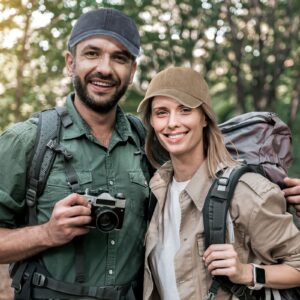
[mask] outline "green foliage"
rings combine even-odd
[[[112,7],[122,10],[135,20],[140,30],[142,45],[142,54],[138,60],[139,66],[134,83],[120,104],[125,110],[135,113],[138,102],[142,99],[149,82],[154,74],[170,65],[182,65],[191,66],[204,74],[210,86],[214,107],[221,122],[238,113],[254,110],[272,110],[278,113],[292,128],[294,139],[294,163],[290,174],[300,177],[300,155],[298,150],[300,145],[299,128],[300,121],[298,115],[300,92],[300,50],[299,46],[300,38],[300,2],[296,0],[266,1],[234,0],[164,0],[160,1],[138,0],[42,0],[38,1],[2,0],[0,4],[0,42],[0,96],[0,130],[15,122],[27,118],[32,112],[54,105],[59,100],[64,98],[71,88],[64,69],[64,55],[68,38],[73,24],[81,13],[96,7]]]

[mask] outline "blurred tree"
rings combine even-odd
[[[203,72],[210,85],[214,107],[221,121],[239,113],[251,110],[274,110],[296,131],[300,121],[298,116],[300,93],[300,44],[300,1],[294,0],[134,0],[0,0],[0,81],[0,130],[12,123],[26,118],[31,112],[61,103],[67,93],[71,90],[70,81],[64,72],[64,54],[67,39],[73,24],[81,13],[96,7],[113,7],[122,10],[135,20],[140,30],[142,42],[142,55],[138,58],[139,68],[134,83],[121,104],[128,111],[135,112],[138,101],[142,98],[152,76],[160,70],[170,65],[186,65]]]

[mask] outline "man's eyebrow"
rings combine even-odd
[[[100,49],[101,48],[91,45],[86,45],[81,51],[81,53],[87,50],[92,50],[99,51]]]
[[[122,55],[124,55],[129,58],[132,58],[132,56],[128,51],[124,49],[125,50],[118,50],[113,52],[113,54]]]

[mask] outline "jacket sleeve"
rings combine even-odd
[[[293,216],[286,211],[286,201],[280,188],[276,185],[272,183],[267,179],[257,174],[247,174],[243,176],[235,195],[236,201],[237,222],[245,229],[245,244],[247,242],[255,257],[264,264],[271,264],[284,263],[300,270],[300,233],[293,221]]]
[[[4,227],[11,228],[19,225],[19,221],[23,221],[25,213],[25,199],[27,168],[30,161],[35,140],[36,130],[36,125],[29,121],[16,124],[2,133],[0,137],[0,219],[0,227]]]

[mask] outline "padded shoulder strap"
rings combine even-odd
[[[39,118],[35,143],[31,162],[29,168],[27,181],[28,183],[26,195],[26,202],[29,208],[29,218],[28,223],[31,225],[36,224],[36,210],[35,206],[37,198],[42,194],[55,158],[56,154],[49,146],[50,144],[59,140],[59,138],[61,123],[65,126],[69,126],[72,122],[69,117],[65,108],[61,107],[62,108],[56,108],[43,111],[38,114],[38,118]]]
[[[253,170],[247,165],[242,165],[235,168],[228,168],[224,170],[221,174],[217,175],[218,176],[213,183],[206,197],[204,207],[203,213],[205,236],[205,247],[208,248],[212,244],[218,244],[225,243],[226,227],[226,219],[228,210],[237,184],[240,177],[247,172],[252,172]]]
[[[143,147],[145,143],[145,140],[147,132],[145,127],[142,122],[138,117],[131,114],[128,114],[126,115],[132,127],[138,135],[141,148],[142,147]]]
[[[203,214],[205,237],[205,248],[208,248],[212,244],[221,244],[225,243],[226,233],[226,222],[228,211],[235,189],[240,177],[247,172],[253,172],[253,168],[243,164],[235,168],[228,168],[217,174],[217,177],[213,183],[206,197],[203,210]],[[214,277],[212,284],[205,299],[214,299],[220,286],[221,285],[228,289],[240,299],[247,299],[247,287],[240,285],[236,285],[229,281],[227,277],[223,276]]]
[[[146,157],[144,148],[145,144],[146,134],[147,136],[147,131],[145,127],[140,118],[131,114],[128,114],[126,115],[132,127],[137,134],[139,139],[140,147],[140,151],[142,152],[142,156],[143,156],[146,158],[148,169],[150,176],[151,177],[152,177],[155,171],[155,169],[150,163]]]

